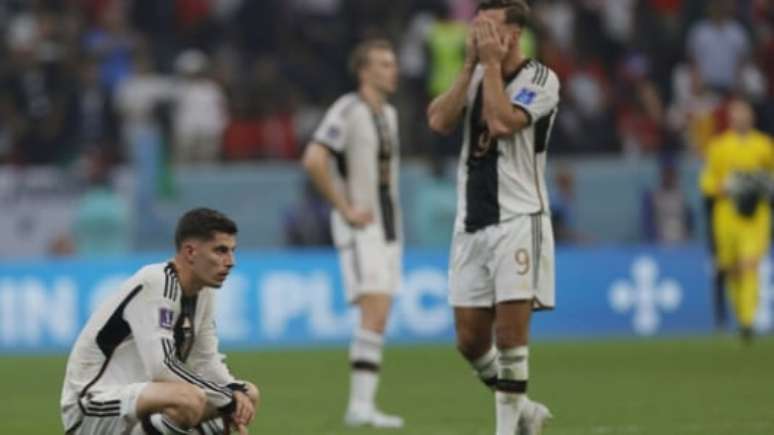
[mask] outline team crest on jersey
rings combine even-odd
[[[523,105],[530,105],[534,100],[536,96],[536,92],[525,88],[523,88],[514,96],[512,101],[515,103],[519,103]]]
[[[159,315],[159,326],[164,329],[173,330],[174,326],[174,313],[171,309],[165,308],[161,308]]]
[[[327,138],[334,140],[338,139],[341,133],[341,131],[339,127],[334,125],[332,125],[327,129],[326,134]]]

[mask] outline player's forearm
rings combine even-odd
[[[453,131],[459,120],[465,106],[468,87],[470,83],[475,65],[466,65],[455,81],[453,85],[449,90],[435,98],[428,107],[427,114],[429,126],[433,131],[443,134],[449,134]]]
[[[173,341],[171,339],[161,338],[161,347],[163,350],[163,355],[155,352],[148,360],[153,381],[184,382],[200,387],[204,392],[208,402],[217,408],[222,409],[229,406],[233,401],[233,392],[228,388],[227,384],[222,384],[212,380],[203,377],[199,374],[192,371],[176,357]]]
[[[491,64],[485,66],[483,85],[483,117],[486,123],[491,136],[496,137],[502,137],[511,135],[523,126],[524,122],[518,111],[514,109],[507,97],[505,86],[502,76],[502,71],[499,64]]]
[[[316,148],[321,147],[320,145],[312,144],[305,155],[303,161],[304,167],[316,188],[325,199],[337,210],[343,213],[349,206],[347,199],[334,184],[333,179],[330,173],[330,169],[327,152]]]

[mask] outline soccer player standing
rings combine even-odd
[[[61,413],[67,435],[125,434],[129,435],[184,434],[192,433],[207,435],[227,433],[232,425],[243,435],[254,414],[259,397],[257,388],[250,383],[236,380],[225,365],[219,352],[214,320],[215,292],[224,282],[234,264],[237,226],[221,213],[208,209],[195,209],[182,216],[178,223],[175,238],[177,254],[170,262],[144,266],[130,278],[93,313],[79,336],[69,357],[61,398]]]
[[[401,417],[384,414],[374,405],[382,359],[383,337],[394,293],[400,282],[401,260],[401,230],[398,197],[398,131],[396,110],[387,102],[387,98],[396,91],[398,75],[396,58],[391,44],[383,40],[367,40],[358,45],[352,55],[350,68],[360,82],[358,91],[341,96],[328,111],[303,155],[303,163],[317,188],[333,206],[332,227],[334,241],[337,247],[348,301],[360,307],[360,322],[353,335],[350,350],[351,378],[349,403],[344,422],[351,426],[371,426],[385,428],[398,428],[404,426]],[[337,164],[338,175],[331,168],[332,156]]]
[[[532,311],[554,308],[554,248],[545,178],[546,151],[559,100],[559,82],[555,73],[537,61],[525,58],[519,48],[520,35],[530,16],[530,9],[524,0],[486,0],[481,2],[468,39],[465,67],[449,90],[435,99],[428,108],[429,124],[435,132],[449,134],[462,118],[464,125],[464,137],[458,172],[458,211],[450,257],[450,303],[454,308],[458,348],[484,382],[495,390],[497,435],[538,434],[550,415],[547,407],[527,399],[529,326]]]
[[[706,165],[701,176],[702,189],[714,200],[712,219],[713,236],[716,249],[715,259],[718,269],[724,271],[727,287],[743,340],[749,340],[753,334],[753,322],[757,310],[759,295],[759,266],[769,248],[771,229],[771,215],[767,185],[771,183],[771,174],[774,169],[774,145],[769,137],[754,129],[754,113],[747,101],[735,100],[729,106],[729,130],[713,139],[709,145]]]

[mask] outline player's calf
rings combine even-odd
[[[493,389],[497,379],[497,351],[492,344],[492,332],[493,314],[490,309],[459,307],[455,307],[455,327],[457,334],[457,348],[460,353],[471,365],[479,379],[488,387]]]

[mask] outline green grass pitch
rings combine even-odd
[[[644,341],[540,342],[531,345],[530,396],[549,405],[556,417],[544,434],[548,435],[774,435],[774,339],[761,339],[748,348],[729,338]],[[345,429],[341,424],[348,386],[346,350],[338,349],[230,353],[229,363],[236,374],[255,381],[262,389],[264,404],[249,431],[253,434],[288,435],[349,435],[372,434],[376,431]],[[408,422],[404,430],[388,432],[400,435],[492,435],[494,431],[492,395],[477,382],[451,346],[388,347],[379,400],[386,411],[402,414]],[[1,357],[0,362],[0,389],[3,394],[0,409],[0,434],[50,435],[62,433],[57,409],[65,357]]]

